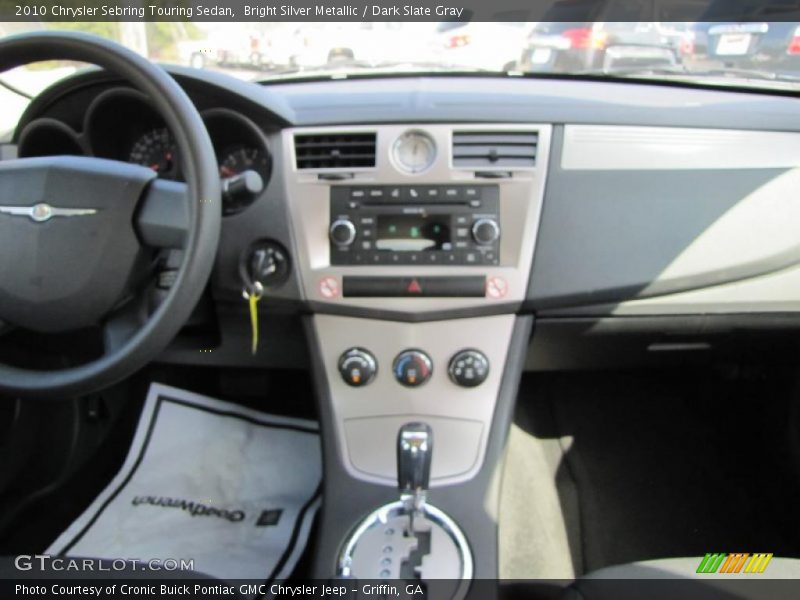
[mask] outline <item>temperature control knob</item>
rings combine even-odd
[[[482,352],[472,349],[465,349],[454,355],[449,364],[448,373],[451,380],[458,385],[464,387],[476,387],[485,381],[488,375],[489,369],[489,362],[486,356]]]
[[[339,359],[338,368],[343,380],[349,385],[353,387],[360,387],[369,384],[374,378],[377,372],[377,362],[374,356],[368,351],[362,348],[355,347],[344,352]]]
[[[348,219],[337,219],[330,225],[329,232],[331,241],[338,246],[348,246],[353,243],[356,237],[356,229],[354,224]]]
[[[393,366],[394,375],[398,382],[407,387],[417,387],[423,385],[430,377],[433,369],[433,365],[429,356],[420,350],[406,350],[398,355],[395,360]]]
[[[472,226],[472,236],[476,243],[480,245],[491,245],[500,237],[500,228],[497,222],[493,219],[486,218],[476,219]]]

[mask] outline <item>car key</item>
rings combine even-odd
[[[252,285],[250,289],[246,288],[243,291],[243,298],[248,301],[251,326],[251,352],[254,356],[258,350],[259,336],[258,310],[257,305],[263,296],[263,286],[259,281],[255,281]]]

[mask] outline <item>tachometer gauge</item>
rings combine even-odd
[[[169,179],[178,179],[179,172],[176,143],[167,128],[157,128],[143,134],[133,145],[128,158],[129,162],[149,167],[162,178]]]
[[[270,163],[269,156],[262,150],[258,148],[242,145],[237,145],[226,149],[220,164],[220,174],[222,178],[232,177],[241,173],[246,170],[253,170],[260,174],[266,186],[270,175]]]

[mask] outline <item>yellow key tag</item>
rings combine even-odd
[[[245,290],[243,293],[244,297],[248,300],[250,317],[252,334],[251,339],[251,352],[254,356],[257,352],[259,341],[259,334],[258,311],[257,304],[263,296],[263,287],[261,283],[257,282],[253,285],[253,290],[249,292]]]

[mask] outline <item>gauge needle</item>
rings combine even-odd
[[[155,163],[150,165],[150,168],[155,171],[159,171],[160,169],[160,165],[159,163]]]

